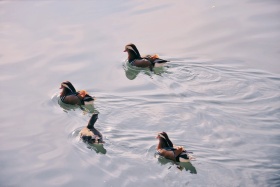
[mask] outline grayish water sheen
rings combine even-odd
[[[0,88],[1,92],[0,171],[0,186],[68,186],[250,186],[280,186],[280,68],[279,64],[280,54],[280,3],[276,0],[260,1],[256,0],[238,1],[231,0],[195,1],[184,0],[174,1],[114,1],[0,1]],[[174,144],[183,146],[194,153],[196,160],[178,165],[154,154],[157,142],[155,138],[158,131],[166,131]],[[124,46],[131,42],[135,43],[142,55],[157,53],[164,59],[171,60],[166,67],[156,69],[152,72],[148,70],[131,67],[125,60]],[[85,89],[97,99],[92,107],[74,107],[62,104],[58,98],[60,83],[65,80],[71,81],[77,89]],[[78,133],[87,123],[93,112],[99,112],[99,118],[95,126],[104,135],[105,145],[89,145],[79,139]]]

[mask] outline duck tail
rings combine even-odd
[[[191,160],[195,160],[195,157],[194,157],[186,152],[185,151],[181,153],[178,157],[178,161],[181,162],[189,162]]]
[[[91,118],[88,123],[87,128],[90,129],[94,128],[94,125],[98,118],[98,114],[93,114]]]
[[[95,99],[95,97],[93,96],[91,96],[87,94],[84,96],[84,101],[94,101]]]
[[[196,158],[194,156],[190,155],[189,156],[189,160],[196,160]]]
[[[183,154],[184,152],[189,158],[189,160],[196,160],[196,159],[193,155],[192,157],[193,152],[185,150],[184,150]]]

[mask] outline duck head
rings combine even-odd
[[[76,90],[72,84],[72,83],[68,81],[65,81],[61,83],[61,85],[60,89],[62,89],[62,92],[60,94],[61,96],[68,95],[72,93],[76,93]]]
[[[141,57],[141,56],[138,50],[135,45],[131,43],[132,44],[127,44],[125,47],[124,53],[125,52],[129,53],[128,54],[128,61],[130,62],[134,60],[135,59],[140,59]]]
[[[159,139],[159,143],[157,149],[161,149],[167,147],[173,147],[173,144],[170,140],[166,132],[162,132],[158,133],[156,138]]]

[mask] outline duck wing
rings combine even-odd
[[[155,54],[156,55],[147,55],[143,57],[142,58],[146,59],[153,63],[153,64],[158,63],[165,63],[170,61],[159,58],[159,56]]]
[[[172,151],[177,150],[175,148],[171,147],[165,147],[162,149],[164,149],[168,151]]]
[[[180,153],[177,157],[178,157],[178,160],[176,161],[183,162],[188,162],[190,159],[189,155],[185,152]]]
[[[154,60],[153,63],[165,63],[170,61],[166,60],[163,59],[158,58]]]
[[[89,102],[94,100],[94,97],[90,96],[91,95],[86,94],[83,100],[86,102]]]
[[[164,147],[163,149],[167,150],[168,151],[172,151],[177,150],[173,147]],[[182,153],[186,153],[193,154],[193,152],[185,150],[184,149]]]
[[[92,134],[94,134],[91,139],[92,139],[96,141],[97,139],[98,143],[105,143],[103,142],[103,138],[102,134],[96,129],[94,128],[90,130],[94,133]]]

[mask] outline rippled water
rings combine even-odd
[[[41,1],[0,1],[0,88],[1,92],[0,171],[0,186],[180,186],[280,186],[280,130],[279,123],[280,119],[279,30],[280,4],[276,1],[245,1],[236,3],[235,1],[175,1],[148,2],[138,1],[122,1]],[[158,131],[166,131],[174,144],[183,146],[194,153],[195,160],[189,163],[177,164],[155,155],[157,140],[155,136]],[[147,69],[141,69],[130,66],[125,60],[124,47],[128,42],[134,42],[142,53],[158,53],[161,57],[170,61],[166,67],[155,68],[153,72]],[[74,107],[61,103],[58,98],[60,83],[65,80],[71,81],[77,89],[85,89],[97,99],[92,107]],[[104,135],[105,145],[90,145],[81,141],[78,136],[79,131],[86,125],[93,112],[99,112],[99,118],[95,126]]]

